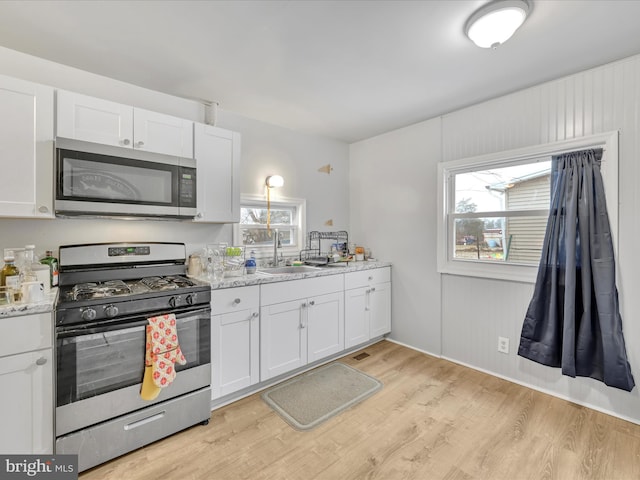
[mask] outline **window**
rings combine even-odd
[[[262,250],[267,251],[272,249],[274,240],[272,235],[267,227],[267,201],[262,197],[258,196],[242,195],[241,201],[240,222],[234,229],[234,244],[241,245],[246,245],[258,252]],[[305,201],[300,199],[292,199],[281,198],[270,202],[270,230],[278,230],[282,247],[285,252],[291,253],[296,252],[304,248],[305,233],[304,229],[305,211]]]
[[[614,236],[617,228],[617,132],[606,134],[449,162],[439,165],[439,193],[441,220],[438,226],[438,264],[439,272],[534,282],[542,250],[549,210],[552,156],[565,152],[591,148],[604,148],[602,171],[609,205],[615,205],[616,211],[611,220]]]

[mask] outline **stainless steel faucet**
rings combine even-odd
[[[281,242],[279,233],[278,229],[273,229],[272,232],[273,237],[274,241],[273,260],[273,266],[276,267],[278,266],[278,251],[277,249],[281,247]]]

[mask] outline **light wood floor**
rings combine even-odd
[[[392,343],[384,341],[364,349],[371,356],[357,362],[352,355],[340,360],[381,380],[385,387],[369,399],[309,432],[299,432],[293,429],[266,405],[257,394],[215,411],[208,427],[197,426],[81,474],[81,480],[108,479],[120,480],[257,479],[345,480],[350,479],[448,479],[559,479],[640,480],[640,426],[636,425]]]

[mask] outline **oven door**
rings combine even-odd
[[[58,139],[56,151],[56,192],[55,205],[56,213],[60,215],[126,216],[153,216],[173,218],[193,218],[196,212],[196,170],[193,160],[146,152],[140,153],[133,150],[124,158],[120,149],[114,151],[114,147],[91,145],[87,148],[72,144],[71,146],[84,149],[61,148],[67,144]]]
[[[178,310],[174,312],[176,316],[178,337],[181,349],[187,361],[185,365],[176,364],[176,377],[172,384],[162,390],[159,396],[153,401],[146,401],[139,398],[144,371],[147,319],[140,317],[117,319],[111,321],[70,327],[60,327],[56,329],[57,378],[56,383],[56,435],[59,436],[145,407],[210,385],[210,323],[211,309],[199,307]]]

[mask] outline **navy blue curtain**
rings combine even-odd
[[[614,252],[600,168],[602,153],[602,149],[574,152],[553,157],[552,176],[552,193],[550,211],[534,293],[524,320],[518,355],[548,366],[561,368],[563,375],[591,377],[613,387],[631,391],[635,385],[627,358],[615,280]]]

